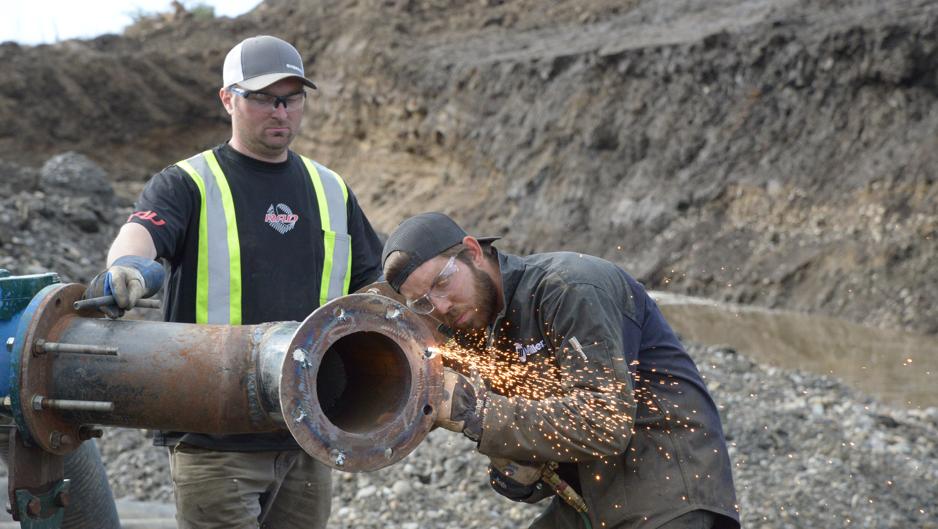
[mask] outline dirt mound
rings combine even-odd
[[[291,40],[306,53],[309,71],[322,88],[312,104],[299,148],[340,171],[353,184],[378,228],[388,231],[405,215],[428,209],[448,211],[476,231],[506,234],[503,247],[517,251],[572,249],[598,254],[619,262],[653,288],[846,317],[864,323],[938,333],[938,270],[928,262],[938,249],[935,130],[938,59],[938,5],[929,0],[900,0],[885,7],[873,0],[831,2],[744,0],[656,2],[569,1],[544,4],[530,0],[470,2],[400,0],[342,3],[269,1],[239,19],[199,20],[185,18],[125,37],[113,36],[31,48],[0,45],[0,58],[13,74],[0,88],[0,158],[34,168],[53,153],[71,149],[89,155],[119,180],[128,181],[117,193],[132,196],[148,174],[228,135],[216,94],[224,52],[241,37],[269,31]]]
[[[938,273],[929,263],[938,235],[934,148],[938,6],[933,2],[901,1],[884,8],[875,2],[736,2],[636,2],[616,12],[600,3],[586,3],[579,18],[549,18],[510,1],[489,9],[476,3],[447,12],[446,23],[426,24],[433,10],[381,13],[395,30],[339,39],[353,55],[319,70],[338,78],[340,102],[327,105],[328,121],[314,132],[316,150],[329,152],[361,180],[369,208],[383,228],[420,209],[450,210],[478,232],[506,234],[505,244],[520,252],[564,248],[596,253],[621,263],[653,287],[733,301],[829,313],[872,324],[938,332]]]
[[[272,33],[297,43],[318,86],[297,148],[338,170],[352,184],[377,228],[387,231],[406,215],[430,209],[448,211],[477,233],[504,233],[502,248],[522,252],[565,248],[599,254],[620,263],[655,289],[840,316],[864,323],[938,333],[938,269],[929,262],[938,252],[937,183],[938,4],[933,1],[819,0],[536,1],[368,0],[352,3],[271,0],[236,20],[180,18],[121,35],[35,47],[0,44],[7,77],[0,87],[0,265],[17,274],[56,270],[68,281],[86,281],[101,268],[109,241],[130,210],[130,201],[149,174],[169,163],[227,138],[228,125],[216,97],[223,55],[235,41],[259,33]],[[743,516],[751,528],[864,523],[872,527],[933,527],[936,469],[934,410],[895,411],[820,377],[762,368],[726,350],[693,350],[726,416]],[[338,477],[335,525],[354,527],[475,527],[516,526],[533,511],[504,502],[486,489],[478,455],[436,434],[403,464],[379,473]],[[113,431],[102,442],[117,494],[167,499],[170,495],[162,451],[149,448],[139,432]],[[101,184],[105,172],[115,195]]]
[[[122,212],[125,218],[131,213],[130,202],[116,197],[105,171],[84,155],[69,152],[49,158],[39,171],[8,162],[0,163],[0,189],[9,193],[0,195],[0,266],[17,275],[21,275],[54,271],[66,281],[88,282],[103,267],[108,246],[116,234],[119,226],[113,219]]]

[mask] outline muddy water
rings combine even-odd
[[[719,303],[708,300],[658,292],[652,292],[671,325],[686,341],[710,344],[726,344],[760,362],[788,369],[798,369],[835,376],[855,388],[889,402],[913,408],[938,406],[938,338],[916,335],[898,331],[872,328],[833,318],[783,311]]]

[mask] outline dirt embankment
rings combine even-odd
[[[388,230],[405,215],[428,209],[448,211],[478,233],[506,234],[503,247],[520,252],[565,248],[597,253],[619,262],[654,288],[839,316],[870,324],[938,333],[938,272],[930,265],[938,236],[936,183],[938,111],[938,3],[919,0],[798,1],[794,0],[562,1],[365,0],[355,3],[271,0],[239,20],[179,20],[123,35],[30,48],[0,44],[0,62],[9,68],[0,92],[0,263],[18,274],[51,270],[84,282],[101,268],[108,243],[146,177],[166,164],[227,138],[228,126],[216,101],[223,53],[241,37],[270,32],[293,41],[307,56],[307,68],[323,89],[310,104],[304,135],[296,147],[340,171],[350,181],[378,228]],[[861,524],[870,527],[935,527],[935,410],[898,410],[848,390],[829,378],[762,367],[722,348],[691,348],[724,415],[745,526],[762,528]],[[505,502],[486,489],[483,462],[469,447],[437,433],[408,460],[381,473],[336,476],[335,527],[513,527],[530,521],[535,509]],[[169,499],[166,459],[136,431],[112,430],[101,442],[117,496]],[[76,155],[50,158],[69,149],[84,153],[105,170]]]
[[[319,78],[338,81],[340,99],[328,103],[326,124],[312,132],[317,146],[357,179],[373,215],[386,227],[404,215],[429,208],[451,211],[479,232],[507,234],[505,244],[520,252],[564,248],[596,253],[618,261],[655,288],[770,306],[822,312],[874,324],[938,332],[936,273],[928,261],[938,248],[935,173],[936,24],[938,9],[933,2],[850,2],[637,2],[619,10],[596,1],[586,5],[577,18],[537,12],[534,6],[508,2],[487,9],[475,3],[440,14],[430,8],[382,12],[384,33],[344,32],[332,51],[316,61]],[[353,134],[335,134],[354,125]]]
[[[933,168],[937,166],[938,4],[926,0],[817,2],[747,0],[537,2],[532,0],[469,2],[399,0],[346,3],[270,1],[237,20],[180,20],[136,35],[29,48],[0,45],[0,58],[13,74],[0,88],[0,159],[37,168],[52,153],[73,149],[89,155],[123,183],[117,194],[132,196],[150,172],[226,137],[227,126],[215,96],[225,50],[241,37],[268,31],[294,41],[307,56],[307,67],[323,88],[310,105],[305,134],[296,146],[340,171],[351,182],[379,229],[388,230],[405,215],[428,209],[448,211],[476,232],[505,234],[504,248],[522,252],[565,248],[598,254],[619,262],[654,288],[735,301],[824,313],[871,324],[938,333],[938,270],[928,262],[938,249],[938,196]]]

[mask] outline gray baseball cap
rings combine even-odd
[[[313,82],[306,78],[302,58],[296,49],[286,41],[272,36],[256,36],[244,40],[231,49],[225,59],[223,69],[223,88],[236,84],[248,90],[260,90],[282,79],[293,77],[301,80],[303,84],[314,89],[318,88]]]

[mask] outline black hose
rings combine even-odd
[[[120,523],[114,499],[100,455],[98,448],[94,440],[85,441],[76,451],[65,456],[64,467],[65,477],[71,479],[69,505],[65,510],[62,529],[120,529]]]
[[[120,529],[121,527],[112,493],[96,443],[92,440],[85,442],[75,451],[64,457],[64,476],[71,480],[69,488],[70,501],[65,510],[61,529]],[[0,458],[9,469],[9,443],[8,439],[13,429],[6,425],[0,425]]]

